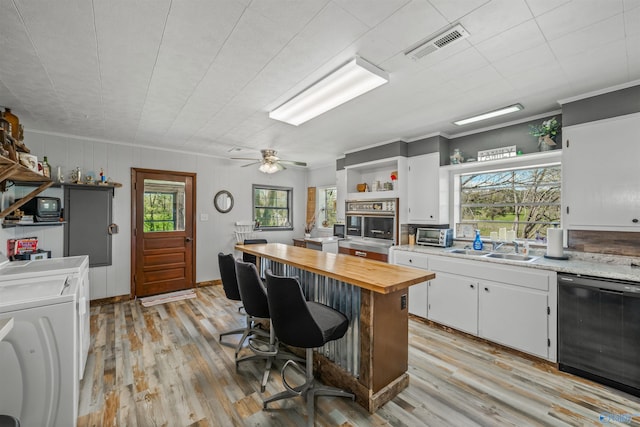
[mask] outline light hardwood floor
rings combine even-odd
[[[262,398],[283,390],[279,373],[280,363],[273,369],[265,394],[259,393],[262,363],[243,363],[236,373],[232,348],[219,344],[218,332],[242,326],[243,319],[235,304],[226,299],[221,286],[210,286],[197,289],[198,298],[144,308],[136,301],[91,307],[91,346],[84,379],[81,383],[78,426],[297,426],[306,423],[306,410],[300,399],[283,401],[266,411],[262,411]],[[559,372],[547,364],[525,358],[486,343],[411,320],[409,324],[409,358],[410,386],[373,415],[348,399],[320,397],[316,403],[316,426],[539,426],[640,425],[640,399],[577,377]],[[601,424],[599,418],[602,413],[614,414],[621,422]],[[636,415],[630,420],[623,418],[625,414]],[[231,342],[237,337],[226,337]]]

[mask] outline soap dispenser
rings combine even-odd
[[[483,242],[481,239],[480,234],[480,230],[476,230],[476,235],[473,244],[473,249],[476,250],[482,250],[483,248]]]

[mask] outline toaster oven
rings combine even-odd
[[[445,229],[425,228],[418,228],[416,232],[416,243],[422,245],[436,246],[443,247],[448,247],[452,246],[453,242],[453,230],[449,228]]]

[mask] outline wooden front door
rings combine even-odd
[[[132,168],[132,267],[131,294],[137,297],[147,296],[190,288],[194,286],[195,258],[195,196],[196,174]]]

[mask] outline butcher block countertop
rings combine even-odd
[[[236,249],[243,252],[292,266],[354,285],[377,293],[388,294],[431,279],[435,278],[435,274],[429,271],[408,267],[400,266],[363,258],[348,255],[323,252],[279,243],[269,243],[265,244],[236,245]]]

